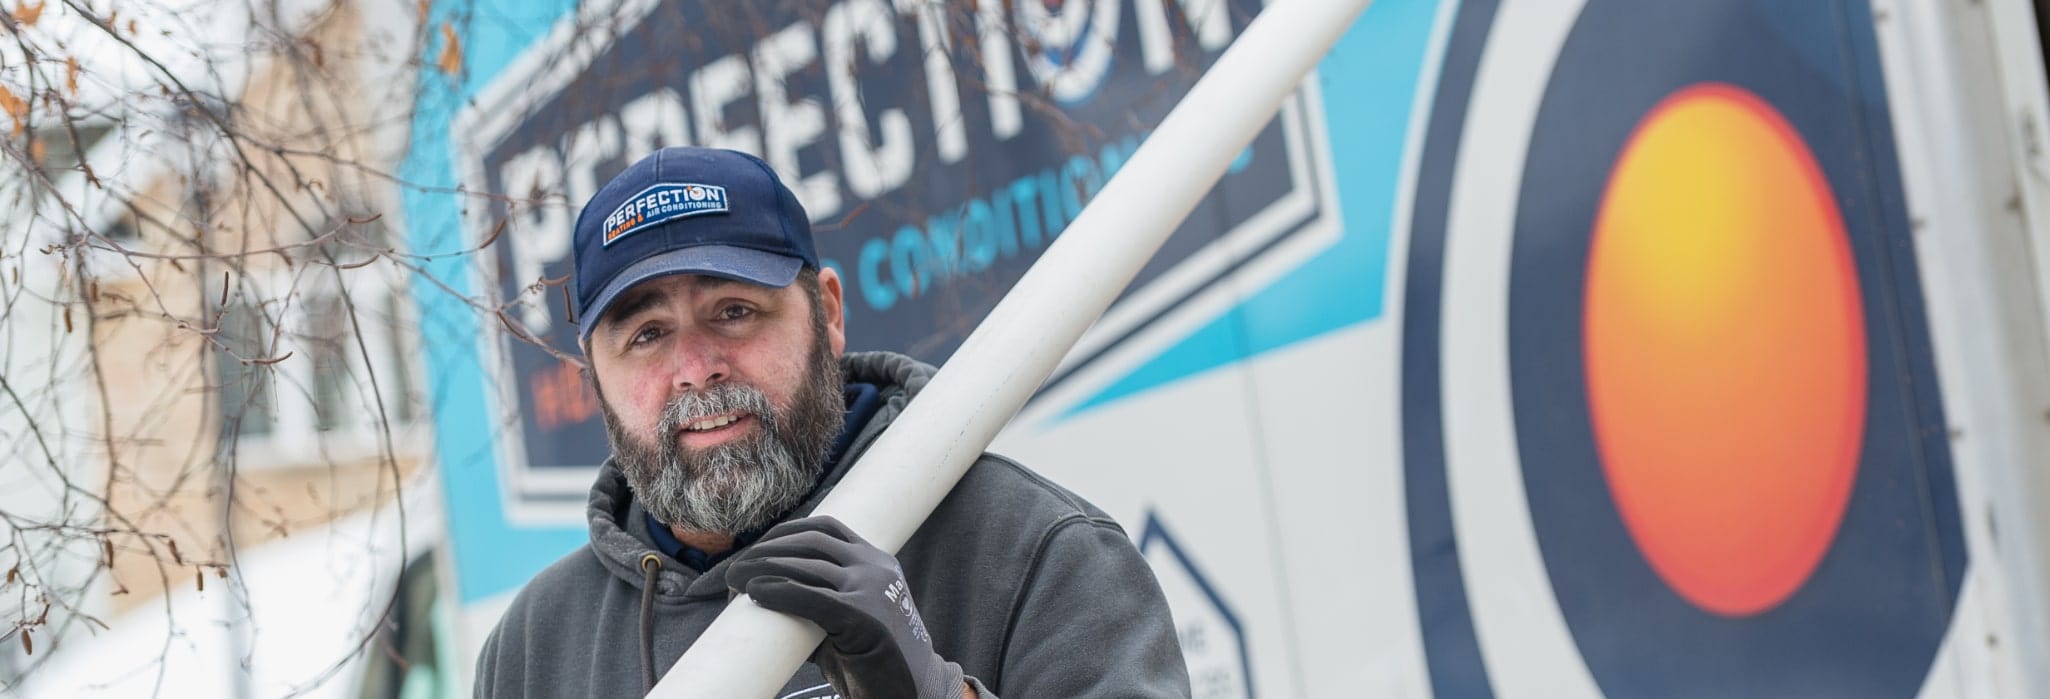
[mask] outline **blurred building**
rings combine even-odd
[[[403,243],[394,232],[396,190],[389,174],[404,148],[415,22],[401,3],[280,3],[261,9],[167,6],[136,11],[142,21],[193,30],[155,42],[116,16],[110,24],[125,46],[84,18],[49,12],[45,48],[67,45],[84,57],[68,109],[54,112],[24,137],[40,167],[10,175],[19,213],[5,238],[44,303],[18,302],[8,320],[8,377],[23,397],[1,436],[19,445],[36,435],[51,445],[49,459],[17,447],[13,460],[33,475],[6,508],[18,529],[40,517],[65,523],[47,533],[20,533],[50,552],[41,593],[97,622],[58,612],[55,623],[27,628],[34,642],[10,644],[11,684],[26,675],[30,694],[66,695],[92,689],[147,695],[169,672],[170,686],[194,687],[194,677],[209,677],[229,696],[272,696],[323,677],[319,667],[387,653],[376,634],[402,567],[399,494],[422,484],[428,436]],[[345,613],[313,627],[260,601],[312,591],[306,580],[354,581],[348,590],[296,601]],[[272,650],[300,647],[332,657],[282,658]],[[218,645],[192,643],[205,628],[222,632]],[[355,669],[324,692],[356,686]],[[309,646],[292,639],[315,636],[344,642]]]

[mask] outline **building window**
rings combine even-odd
[[[381,432],[388,428],[401,447],[416,439],[415,419],[420,413],[412,317],[397,278],[367,269],[350,272],[347,295],[334,285],[332,270],[314,266],[272,274],[261,284],[249,279],[239,292],[231,286],[230,303],[221,319],[216,360],[223,445],[239,452],[238,464],[253,466],[315,465],[378,455],[383,443]],[[261,302],[232,302],[238,295]]]
[[[326,432],[335,430],[347,422],[346,408],[353,379],[349,343],[354,334],[348,308],[339,295],[325,295],[306,299],[306,326],[301,344],[305,349],[312,368],[311,395],[316,430]]]
[[[271,431],[274,411],[268,367],[252,361],[269,357],[274,335],[260,307],[248,304],[228,306],[220,318],[216,352],[217,381],[222,433],[225,439],[267,436]]]

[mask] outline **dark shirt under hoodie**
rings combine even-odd
[[[939,654],[960,665],[983,697],[1185,697],[1191,693],[1174,628],[1157,581],[1120,526],[1093,505],[1011,461],[985,453],[897,555]],[[643,599],[643,557],[664,550],[687,557],[690,552],[659,546],[649,517],[635,501],[622,475],[608,460],[593,487],[588,509],[591,541],[538,574],[516,597],[482,648],[474,686],[478,697],[632,697],[643,692],[639,619]],[[788,517],[807,515],[930,378],[933,368],[891,353],[850,353],[841,360],[850,386],[869,383],[877,389],[871,405],[850,401],[856,414],[873,406],[865,425],[852,419],[817,490]],[[650,627],[655,671],[665,674],[726,605],[725,561],[705,558],[703,572],[669,559],[654,575]],[[778,699],[836,696],[816,667],[807,662],[785,685]]]

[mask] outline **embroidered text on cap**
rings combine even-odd
[[[668,221],[689,216],[728,212],[726,189],[720,186],[689,183],[665,183],[650,186],[625,201],[604,219],[605,232],[604,245],[608,246],[617,240],[633,232]]]

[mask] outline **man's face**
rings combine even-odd
[[[844,408],[837,358],[844,348],[839,279],[829,268],[818,273],[818,305],[801,283],[775,288],[698,275],[666,276],[637,285],[616,300],[594,330],[586,348],[616,461],[646,509],[663,522],[690,530],[736,534],[758,528],[796,504],[811,488],[840,425]]]

